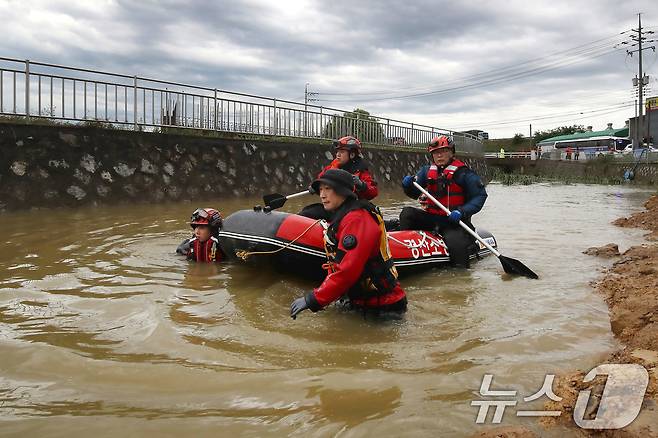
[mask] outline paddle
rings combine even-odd
[[[310,194],[310,190],[306,189],[308,190],[289,195],[284,195],[276,193],[264,195],[263,198],[264,204],[272,209],[277,209],[283,206],[288,199],[295,198],[306,194]]]
[[[518,260],[504,256],[483,239],[479,235],[463,222],[459,220],[459,225],[472,236],[481,243],[495,255],[497,256],[500,261],[505,272],[509,274],[522,275],[532,279],[539,279],[538,275]],[[430,199],[447,214],[450,215],[450,210],[443,205],[421,186],[415,181],[413,181],[414,186]]]

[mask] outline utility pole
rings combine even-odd
[[[534,148],[533,145],[532,128],[532,124],[529,124],[529,137],[530,149],[532,150]]]
[[[642,44],[646,38],[643,34],[641,19],[641,13],[638,13],[638,28],[632,31],[637,32],[637,36],[633,35],[632,34],[631,39],[635,44],[631,44],[631,46],[637,45],[639,49],[631,51],[627,50],[627,54],[631,56],[635,53],[638,52],[638,76],[633,81],[634,85],[637,85],[638,89],[637,114],[636,117],[637,128],[635,130],[633,142],[633,147],[638,149],[641,145],[643,125],[642,121],[643,117],[643,87],[648,84],[648,78],[643,73],[643,60],[642,51],[651,48],[655,53],[655,46],[650,46],[643,48]],[[655,40],[648,40],[647,43],[655,42]],[[653,33],[653,31],[648,31],[647,34]]]
[[[305,86],[304,99],[305,111],[307,110],[308,100],[308,89],[309,83],[306,83]]]
[[[308,114],[307,110],[308,102],[308,87],[309,83],[305,83],[304,102],[304,136],[308,136],[307,132],[308,132],[307,128],[308,122]]]
[[[309,92],[308,89],[309,83],[305,83],[304,102],[304,130],[305,136],[308,136],[308,132],[307,128],[308,122],[308,102],[315,102],[319,100],[315,97],[320,93],[314,92]]]
[[[644,79],[642,67],[642,41],[643,39],[642,34],[641,17],[641,13],[638,13],[638,54],[639,52],[638,61],[638,68],[639,72],[638,76],[639,80],[638,91],[639,91],[638,98],[638,127],[636,137],[638,141],[637,145],[640,145],[637,147],[642,147],[641,140],[642,140],[641,133],[642,129],[643,107],[643,95]]]
[[[647,121],[647,128],[646,132],[647,144],[649,146],[651,146],[652,142],[650,125],[651,119],[650,110],[651,112],[651,107],[648,103],[646,107]]]
[[[639,130],[639,120],[638,116],[637,99],[635,99],[635,121],[634,126],[635,124],[635,130],[634,134],[633,139],[632,138],[634,148],[638,146],[636,146],[637,133]]]

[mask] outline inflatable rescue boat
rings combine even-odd
[[[256,208],[252,210],[240,210],[224,218],[223,227],[218,236],[221,248],[228,257],[240,259],[253,264],[271,264],[278,270],[282,270],[306,276],[321,277],[327,273],[321,267],[326,261],[323,239],[325,222],[289,213]],[[449,263],[449,252],[441,236],[431,232],[406,230],[387,232],[389,246],[400,275]],[[493,247],[497,249],[497,243],[492,234],[482,229],[477,229],[477,233]],[[478,242],[479,249],[470,258],[482,257],[491,253],[485,246]]]

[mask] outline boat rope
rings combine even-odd
[[[312,228],[322,220],[318,219],[310,225],[300,234],[282,247],[275,250],[267,251],[254,251],[252,252],[244,250],[236,250],[235,255],[244,261],[246,261],[249,256],[254,255],[258,255],[273,254],[283,250],[289,247],[308,232]]]

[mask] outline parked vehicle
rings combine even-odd
[[[658,149],[653,147],[654,146],[650,145],[647,147],[638,148],[634,149],[633,148],[632,144],[628,144],[621,152],[624,154],[628,154],[632,153],[637,157],[638,157],[648,152],[652,153],[653,152],[658,152]]]

